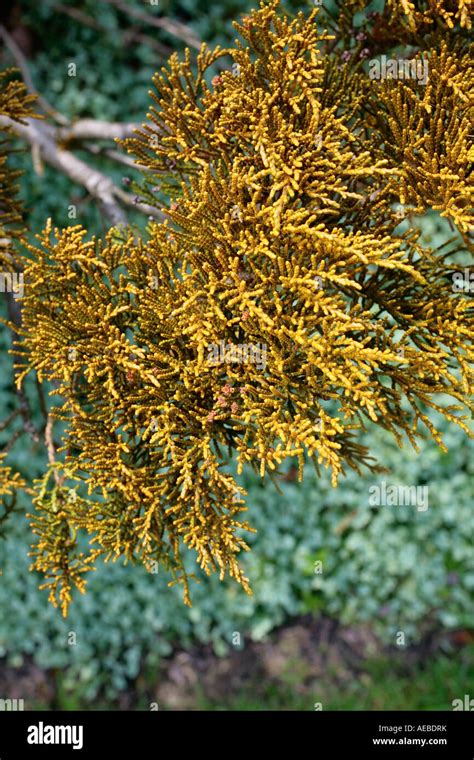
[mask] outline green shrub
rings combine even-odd
[[[288,617],[309,611],[329,613],[347,624],[369,620],[385,642],[394,645],[396,631],[405,631],[408,645],[417,639],[428,625],[449,628],[473,626],[474,570],[472,556],[474,477],[474,443],[467,442],[462,432],[450,427],[444,434],[450,453],[444,454],[429,442],[417,458],[409,449],[400,451],[382,431],[372,431],[371,443],[390,472],[377,478],[392,483],[429,484],[429,508],[423,513],[411,507],[369,507],[369,489],[375,477],[351,475],[333,490],[327,476],[308,476],[303,484],[281,483],[282,494],[252,475],[240,481],[249,491],[250,515],[259,532],[251,538],[252,550],[243,561],[255,592],[250,598],[239,587],[203,576],[193,587],[193,609],[182,606],[180,589],[166,587],[169,580],[164,573],[148,573],[141,567],[101,566],[91,579],[87,596],[77,596],[66,621],[59,612],[46,603],[46,592],[37,591],[40,576],[29,573],[25,547],[28,530],[26,519],[16,516],[6,542],[0,545],[0,567],[4,570],[0,587],[0,655],[19,665],[24,654],[32,654],[38,666],[66,668],[65,684],[92,699],[101,691],[111,697],[138,673],[141,663],[153,666],[177,644],[188,646],[192,641],[211,642],[218,654],[231,648],[233,632],[259,640]],[[69,632],[76,632],[77,644],[71,647],[67,642]],[[316,561],[322,560],[323,574],[314,574]]]

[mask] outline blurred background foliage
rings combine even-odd
[[[407,448],[401,451],[384,431],[371,427],[365,439],[388,472],[382,476],[350,474],[333,490],[325,473],[319,478],[308,468],[303,484],[280,478],[280,494],[272,483],[247,473],[240,481],[247,490],[250,521],[259,531],[248,540],[253,549],[243,560],[255,594],[250,598],[237,585],[201,576],[192,589],[193,608],[183,606],[180,589],[168,588],[166,573],[150,574],[141,567],[100,565],[83,597],[77,594],[68,619],[63,620],[38,587],[41,578],[28,572],[29,525],[23,513],[12,517],[7,538],[0,543],[0,656],[3,666],[21,669],[27,661],[58,675],[59,707],[116,705],[117,695],[143,674],[155,673],[160,661],[176,649],[209,643],[219,657],[235,649],[233,635],[239,632],[243,649],[249,641],[263,641],[275,628],[300,615],[328,615],[349,626],[367,623],[387,649],[394,646],[397,632],[404,631],[408,648],[434,630],[472,631],[474,587],[473,536],[474,444],[459,430],[439,420],[449,452],[445,454],[428,440],[419,455]],[[59,3],[54,0],[26,0],[2,5],[2,20],[26,55],[34,85],[55,108],[69,118],[90,117],[112,121],[142,121],[146,114],[151,76],[164,62],[164,53],[184,49],[183,41],[132,16],[115,2],[91,0]],[[366,678],[341,684],[335,692],[327,686],[327,709],[451,708],[450,700],[466,693],[473,674],[472,648],[463,649],[463,665],[446,645],[425,673],[397,675],[388,661],[367,665]],[[93,202],[65,177],[46,166],[41,176],[34,171],[29,151],[13,158],[23,172],[22,195],[31,232],[38,233],[49,216],[61,227],[71,223],[66,211],[73,202],[79,209],[75,221],[102,235],[103,223]],[[236,35],[231,22],[252,8],[251,0],[221,0],[213,5],[204,0],[160,0],[158,8],[139,0],[123,3],[141,13],[180,20],[210,44],[230,45]],[[369,487],[382,480],[398,485],[429,485],[429,509],[424,513],[410,507],[369,507]],[[298,698],[291,684],[256,697],[237,695],[229,705],[237,709],[313,709],[306,699]],[[45,471],[45,454],[42,442],[26,447],[24,440],[14,445],[8,462],[29,478]],[[14,406],[8,333],[0,332],[0,407],[3,419]],[[445,239],[446,229],[434,213],[421,222],[426,241],[435,247]],[[120,182],[125,170],[101,158],[94,164]],[[196,705],[210,710],[221,706],[203,697]],[[67,77],[67,64],[76,63],[77,77]],[[2,66],[13,64],[7,51],[1,50]],[[309,6],[306,2],[290,2],[292,11]],[[77,645],[68,645],[68,632],[76,632]],[[143,216],[132,214],[132,221],[144,226]],[[0,432],[0,445],[8,444],[6,432]],[[30,398],[35,398],[34,381],[30,381]],[[31,507],[26,501],[21,506],[25,514]],[[321,560],[323,573],[314,572]]]

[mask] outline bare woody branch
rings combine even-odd
[[[67,142],[75,140],[91,139],[108,140],[123,139],[134,136],[134,130],[140,127],[140,124],[114,122],[110,122],[93,119],[80,119],[74,123],[67,126],[61,127],[56,130],[56,139],[60,142]]]
[[[57,145],[57,129],[45,123],[38,123],[31,119],[22,124],[5,117],[0,117],[0,128],[9,130],[28,142],[30,146],[38,149],[43,160],[63,173],[76,183],[86,188],[90,195],[96,199],[104,214],[113,226],[128,224],[127,218],[118,201],[135,207],[142,212],[157,219],[162,219],[163,215],[157,208],[143,204],[136,204],[134,198],[115,185],[110,178],[98,170],[90,166],[69,151]]]
[[[27,141],[31,147],[35,146],[39,148],[41,157],[45,162],[67,175],[70,179],[86,188],[90,195],[95,198],[112,225],[127,224],[127,218],[115,198],[115,187],[112,181],[105,175],[88,165],[70,152],[58,147],[52,135],[53,131],[49,125],[36,123],[30,118],[24,125],[5,117],[0,117],[0,128],[8,129]]]

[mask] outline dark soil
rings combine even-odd
[[[318,683],[342,688],[349,680],[363,676],[367,659],[389,658],[407,670],[424,662],[436,652],[447,645],[458,648],[474,639],[470,632],[436,633],[427,634],[418,645],[404,648],[384,646],[373,634],[369,625],[345,627],[334,620],[323,616],[315,618],[309,615],[295,620],[277,629],[263,642],[246,641],[223,657],[218,657],[209,645],[197,645],[187,650],[176,649],[170,657],[163,660],[156,674],[143,673],[111,704],[99,699],[97,704],[80,705],[85,709],[104,708],[124,710],[149,708],[150,703],[157,702],[160,709],[196,709],[197,697],[202,701],[225,706],[234,695],[251,691],[257,697],[271,687],[287,687],[297,694],[312,696],[318,693]],[[0,662],[0,696],[4,699],[23,698],[27,709],[64,709],[58,694],[58,671],[40,669],[31,659],[25,658],[23,665],[17,669]]]

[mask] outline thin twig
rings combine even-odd
[[[44,437],[48,455],[48,460],[50,464],[55,464],[56,460],[56,452],[53,440],[53,419],[50,414],[47,418],[44,435]]]
[[[23,431],[24,430],[20,429],[13,432],[10,437],[7,444],[3,447],[1,452],[3,456],[9,453],[9,452],[13,447],[16,441],[22,435]]]
[[[35,372],[35,380],[37,391],[39,404],[41,412],[46,423],[48,419],[48,411],[44,394],[44,391],[37,374]]]
[[[183,41],[187,45],[200,51],[202,45],[201,41],[197,38],[190,28],[178,21],[172,21],[167,18],[157,18],[123,2],[123,0],[104,0],[115,6],[124,13],[145,23],[148,27],[152,26],[163,30]]]
[[[0,431],[3,431],[15,418],[21,412],[18,408],[13,410],[10,414],[4,421],[0,423]]]
[[[133,27],[123,32],[123,40],[125,45],[129,45],[138,42],[149,47],[157,52],[165,61],[173,52],[171,48],[159,42],[149,35],[140,32]]]
[[[112,149],[102,148],[101,147],[91,143],[87,143],[82,146],[94,155],[105,156],[116,162],[133,169],[139,170],[143,172],[150,172],[153,170],[147,166],[137,162],[126,154],[120,152]]]
[[[48,454],[48,460],[51,465],[56,465],[56,450],[53,439],[53,419],[51,415],[48,415],[44,433],[44,438]],[[63,486],[64,476],[59,474],[55,467],[54,472],[55,483],[59,487]]]
[[[171,48],[154,39],[149,35],[142,33],[134,27],[132,27],[123,31],[122,37],[124,45],[128,46],[136,42],[141,43],[155,50],[163,59],[167,59],[173,52]],[[54,7],[54,10],[67,15],[82,24],[97,31],[106,33],[108,29],[98,22],[91,16],[76,8],[57,3]]]
[[[65,5],[61,3],[56,3],[54,6],[54,10],[67,15],[82,24],[98,31],[105,31],[105,28],[91,16],[87,14],[79,9]]]
[[[165,216],[160,210],[155,207],[142,202],[135,196],[133,196],[117,188],[116,191],[117,196],[124,204],[137,209],[148,216],[160,220],[164,220]]]

